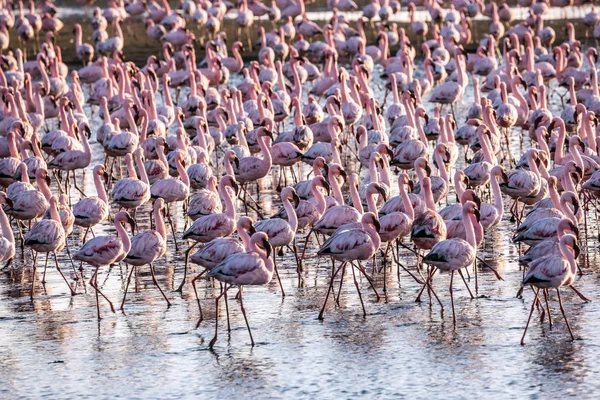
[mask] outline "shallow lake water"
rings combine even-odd
[[[34,301],[29,298],[31,275],[31,253],[19,251],[16,261],[0,275],[0,398],[176,398],[192,397],[315,398],[540,398],[573,396],[592,398],[599,387],[600,343],[600,298],[598,288],[598,238],[595,212],[588,211],[587,234],[582,226],[582,254],[579,261],[584,273],[574,285],[593,301],[586,304],[571,292],[564,289],[563,300],[576,341],[571,341],[553,293],[551,305],[554,327],[539,323],[539,313],[535,313],[523,348],[519,343],[533,297],[530,290],[525,290],[523,299],[516,298],[523,272],[516,261],[526,247],[520,248],[509,241],[514,227],[506,213],[500,226],[488,232],[478,255],[503,276],[503,282],[479,263],[477,299],[471,300],[461,280],[454,280],[457,327],[452,326],[447,274],[436,275],[433,284],[447,309],[443,318],[435,300],[431,307],[426,294],[420,304],[414,301],[421,287],[402,270],[398,281],[395,267],[372,275],[381,298],[379,302],[362,275],[358,279],[368,316],[363,318],[359,299],[348,270],[337,307],[330,298],[324,321],[317,319],[329,282],[331,267],[329,260],[315,258],[317,242],[310,242],[300,288],[291,252],[278,261],[286,295],[283,299],[275,278],[268,287],[246,287],[244,299],[256,345],[251,347],[238,302],[230,297],[231,333],[226,331],[225,306],[221,301],[219,340],[212,352],[207,348],[214,331],[215,299],[220,285],[206,280],[199,281],[199,291],[205,319],[197,326],[199,314],[191,284],[186,285],[182,294],[175,292],[183,276],[183,251],[175,252],[170,240],[170,252],[156,264],[158,281],[173,304],[169,309],[153,284],[148,267],[137,268],[124,312],[111,313],[106,302],[101,300],[102,321],[96,319],[95,296],[88,282],[93,270],[85,266],[84,278],[76,281],[78,295],[72,298],[50,259],[45,287],[39,284],[44,260],[38,259],[38,284]],[[99,280],[102,290],[119,308],[129,268],[123,264],[100,269]],[[280,203],[275,191],[263,190],[261,200],[266,216],[277,210]],[[149,204],[138,211],[138,230],[148,229]],[[472,97],[471,85],[456,113],[461,122]],[[71,252],[78,250],[83,234],[77,228],[68,240]],[[89,168],[80,182],[86,193],[95,194]],[[401,261],[413,271],[416,261],[411,252],[401,249]],[[175,219],[180,238],[185,223],[178,204]],[[562,110],[559,98],[554,94],[549,105],[556,116]],[[94,165],[104,161],[100,146],[94,142]],[[73,271],[64,251],[58,257],[65,272]],[[517,130],[512,135],[513,153],[521,153]],[[95,234],[114,233],[109,223],[104,223]],[[188,280],[202,269],[190,264]],[[379,82],[375,81],[376,97],[384,98]],[[474,291],[474,277],[471,272],[470,286]],[[272,187],[269,177],[262,187]]]

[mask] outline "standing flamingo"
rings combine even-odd
[[[163,199],[159,198],[154,202],[153,211],[153,215],[156,226],[156,230],[149,230],[138,233],[130,239],[131,243],[130,248],[124,260],[128,264],[132,265],[127,281],[120,309],[123,310],[129,284],[133,273],[136,268],[145,265],[149,265],[153,282],[158,288],[166,302],[168,307],[170,307],[170,302],[156,280],[154,262],[165,254],[167,250],[167,233],[163,217],[165,209],[165,204]]]
[[[226,284],[240,286],[240,307],[244,317],[248,330],[250,336],[251,344],[254,345],[254,343],[243,303],[243,292],[241,286],[246,285],[266,285],[271,281],[274,269],[274,264],[270,257],[272,250],[271,246],[268,241],[268,236],[263,232],[257,232],[252,235],[250,243],[250,252],[239,253],[231,255],[209,272],[208,277],[212,277]],[[209,344],[209,348],[213,348],[217,340],[218,326],[218,306],[220,298],[225,295],[231,286],[224,288],[223,292],[216,298],[215,335]]]
[[[117,236],[98,236],[86,242],[72,259],[84,262],[96,268],[90,280],[90,284],[94,289],[96,293],[96,300],[98,321],[101,319],[99,300],[99,294],[108,302],[113,313],[115,312],[112,302],[99,290],[97,278],[100,266],[107,266],[122,261],[127,255],[131,248],[131,242],[129,237],[123,226],[124,223],[128,223],[133,231],[135,222],[126,211],[119,211],[114,218],[114,224],[117,232]]]
[[[66,237],[64,229],[61,223],[57,208],[58,200],[54,195],[50,200],[50,210],[52,218],[40,220],[25,236],[25,245],[32,248],[35,253],[33,261],[32,275],[31,300],[34,296],[36,272],[36,268],[37,254],[41,252],[46,254],[46,259],[42,284],[45,284],[45,274],[47,266],[49,253],[53,253],[55,264],[57,269],[69,288],[71,295],[76,294],[64,275],[61,270],[57,259],[56,252],[61,250],[65,245],[65,241]]]

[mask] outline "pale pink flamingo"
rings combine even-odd
[[[187,206],[188,216],[194,221],[199,218],[208,215],[222,212],[222,207],[217,188],[218,184],[217,181],[217,177],[213,175],[208,180],[207,186],[191,195]]]
[[[524,226],[519,227],[512,241],[525,243],[531,246],[534,246],[541,242],[557,235],[557,226],[564,217],[570,220],[574,231],[578,234],[577,226],[578,220],[576,216],[579,209],[579,203],[575,194],[571,192],[564,192],[560,199],[561,213],[552,212],[552,208],[541,209],[534,213],[530,214],[529,221],[524,221]],[[570,202],[573,206],[573,210],[566,204]]]
[[[424,200],[426,208],[420,215],[416,215],[412,226],[411,239],[415,244],[418,249],[423,249],[427,250],[432,248],[436,244],[446,239],[447,231],[443,218],[437,213],[431,190],[431,182],[429,177],[424,177],[421,183],[422,196]]]
[[[463,211],[462,220],[465,227],[466,236],[466,240],[458,238],[446,239],[436,244],[427,255],[423,258],[423,262],[434,267],[423,287],[421,294],[426,287],[433,291],[430,283],[437,270],[446,271],[451,272],[449,291],[451,300],[453,315],[453,325],[456,326],[456,320],[453,296],[453,281],[454,273],[458,272],[464,280],[464,278],[461,270],[470,266],[475,260],[476,256],[477,246],[473,221],[471,217],[472,214],[478,222],[479,216],[479,211],[475,203],[468,201],[463,207]],[[440,301],[440,305],[443,313],[443,307]],[[473,297],[469,288],[469,294]],[[468,286],[465,280],[465,285]]]
[[[0,198],[0,227],[1,231],[0,242],[0,262],[6,262],[4,268],[8,267],[15,255],[15,240],[12,228],[8,219],[1,206],[5,200],[1,195]]]
[[[5,212],[16,219],[24,221],[30,221],[42,216],[49,206],[46,196],[50,191],[49,186],[50,180],[45,169],[40,168],[36,172],[36,182],[39,188],[17,192],[13,198],[6,198],[6,203],[3,208]]]
[[[231,286],[227,287],[227,285],[240,285],[240,296],[239,294],[240,305],[249,333],[252,345],[254,345],[254,342],[247,319],[245,309],[243,305],[242,288],[243,285],[266,285],[271,281],[274,269],[274,263],[270,258],[272,251],[271,245],[269,244],[267,235],[263,232],[257,232],[252,235],[250,242],[250,251],[242,253],[233,254],[225,259],[225,260],[210,271],[207,276],[214,278],[226,284],[226,286],[223,291],[216,299],[215,335],[209,344],[209,348],[213,348],[217,340],[218,324],[218,304],[221,297],[226,295],[227,291]]]
[[[78,58],[82,61],[84,67],[88,65],[92,60],[94,56],[94,49],[91,45],[87,43],[83,43],[82,38],[82,29],[80,24],[75,24],[73,30],[75,37],[76,54]]]
[[[239,240],[231,237],[218,238],[211,241],[204,246],[189,258],[194,263],[206,268],[191,281],[199,308],[200,317],[199,322],[203,321],[203,315],[196,283],[201,277],[218,265],[231,255],[251,251],[250,238],[256,231],[253,225],[253,220],[246,216],[241,216],[237,222],[237,229]]]
[[[69,174],[72,170],[73,176],[73,184],[78,191],[83,194],[83,193],[77,184],[76,175],[76,170],[80,169],[82,170],[90,165],[91,159],[91,148],[88,139],[91,134],[91,132],[86,122],[81,122],[77,132],[81,140],[82,148],[74,148],[60,153],[48,163],[49,167],[61,170],[67,172],[67,185],[70,181],[69,178]]]
[[[12,201],[19,193],[30,190],[35,190],[35,188],[30,182],[27,165],[23,161],[19,167],[20,180],[16,181],[9,185],[6,191],[6,198]]]
[[[366,312],[354,270],[356,268],[365,275],[372,286],[372,282],[359,262],[371,259],[376,253],[380,246],[381,242],[379,235],[380,224],[375,214],[368,212],[361,217],[361,227],[347,230],[341,230],[329,238],[317,252],[317,256],[328,256],[335,260],[343,262],[340,266],[333,271],[325,300],[323,306],[319,315],[319,319],[323,319],[326,305],[333,286],[333,282],[337,274],[342,270],[342,277],[348,263],[350,263],[354,279],[355,286],[359,294],[359,297],[363,311],[363,317],[366,317]],[[373,287],[378,299],[380,298],[377,292]],[[358,262],[356,267],[353,262]]]
[[[222,64],[232,73],[240,73],[242,70],[244,65],[243,60],[241,54],[243,51],[243,45],[240,41],[236,41],[233,45],[231,50],[233,54],[233,57],[228,57],[221,59]]]
[[[486,125],[482,124],[477,127],[477,136],[481,145],[481,150],[484,160],[468,165],[464,171],[465,175],[469,180],[469,187],[476,187],[484,185],[488,183],[490,178],[489,174],[495,162],[495,156],[492,154],[490,140],[491,133],[489,129]]]
[[[18,150],[16,143],[16,139],[15,132],[11,131],[6,135],[9,153],[9,157],[5,157],[0,160],[0,186],[7,187],[15,181],[15,176],[21,162],[20,156]]]
[[[49,253],[53,253],[57,269],[69,288],[71,295],[75,295],[75,292],[60,269],[56,253],[64,248],[66,241],[66,237],[64,229],[61,223],[57,208],[57,198],[53,196],[50,200],[50,206],[51,219],[43,219],[36,223],[25,236],[24,243],[26,247],[31,247],[35,254],[33,259],[31,297],[33,300],[35,288],[36,268],[37,257],[38,253],[46,253],[46,260],[44,268],[44,273],[41,284],[45,284],[45,276]]]
[[[293,248],[296,259],[298,276],[300,276],[300,263],[297,252],[295,239],[298,226],[298,219],[295,208],[299,206],[300,200],[295,191],[292,187],[285,187],[281,193],[281,200],[287,216],[287,220],[280,218],[274,218],[262,220],[254,224],[255,229],[260,232],[265,232],[269,238],[269,242],[275,250],[280,249],[285,246]],[[277,268],[276,257],[272,257],[275,265],[275,270],[283,296],[285,296],[285,294]],[[293,200],[294,205],[290,204]]]
[[[178,289],[180,293],[186,280],[187,272],[187,267],[190,251],[199,243],[207,243],[214,239],[231,235],[235,231],[237,217],[236,208],[232,195],[229,189],[233,190],[235,196],[239,191],[239,185],[231,175],[226,175],[219,181],[219,194],[225,204],[224,212],[203,216],[195,220],[191,226],[184,232],[182,238],[185,240],[192,240],[194,243],[186,250],[185,255],[184,277]]]
[[[133,218],[135,218],[137,208],[150,200],[150,188],[147,175],[143,163],[143,150],[139,148],[134,152],[135,163],[141,179],[137,178],[136,168],[134,166],[131,154],[126,155],[125,160],[130,178],[123,178],[116,182],[112,191],[112,200],[121,207],[127,209],[134,209]]]
[[[457,82],[452,81],[446,82],[434,88],[430,95],[429,101],[434,103],[445,104],[450,104],[454,116],[453,104],[457,102],[459,98],[462,98],[467,82],[464,82],[462,51],[459,47],[454,52],[454,57],[456,61],[457,78]]]
[[[524,340],[530,320],[536,305],[540,300],[538,296],[541,289],[548,290],[546,289],[556,288],[560,308],[572,340],[575,339],[567,319],[565,313],[560,295],[560,287],[567,286],[573,289],[572,283],[577,270],[577,265],[574,254],[578,252],[577,238],[570,234],[565,234],[560,240],[559,245],[561,256],[550,255],[535,260],[529,263],[529,268],[523,280],[522,286],[528,285],[535,286],[537,290],[534,289],[535,298],[532,304],[529,316],[521,341],[521,345],[524,345]]]
[[[410,25],[412,30],[414,34],[424,40],[428,32],[428,27],[427,23],[423,21],[419,21],[415,20],[415,14],[416,8],[415,4],[411,2],[408,6],[409,10]]]
[[[510,172],[500,183],[501,191],[514,199],[514,203],[511,207],[511,213],[514,218],[518,216],[518,201],[524,202],[529,198],[538,194],[541,187],[539,172],[535,162],[539,159],[538,153],[534,150],[528,150],[528,158],[530,170],[517,169]]]
[[[123,310],[129,284],[133,273],[136,268],[145,265],[149,265],[153,282],[158,288],[166,302],[169,308],[171,304],[156,280],[154,262],[165,254],[167,250],[167,233],[163,215],[165,208],[165,204],[163,199],[159,198],[154,202],[153,209],[153,214],[156,230],[149,230],[141,232],[133,236],[130,240],[131,242],[129,250],[123,261],[132,266],[130,273],[129,273],[120,309]]]
[[[421,124],[420,119],[421,118],[427,119],[425,109],[421,107],[418,107],[413,115],[410,110],[407,114],[409,126],[413,127],[416,126],[416,130],[418,134],[418,139],[407,140],[402,142],[395,148],[392,160],[392,164],[397,166],[405,170],[409,170],[413,168],[416,160],[421,157],[428,157],[427,146],[428,146],[428,142]]]
[[[167,215],[171,228],[176,249],[178,248],[175,232],[175,229],[171,219],[169,205],[171,203],[188,200],[190,189],[190,181],[184,164],[185,155],[183,151],[178,150],[174,158],[178,174],[178,178],[174,177],[167,177],[156,181],[150,188],[151,198],[163,198],[167,204]]]
[[[575,225],[567,218],[562,218],[557,227],[557,235],[543,241],[529,248],[519,259],[519,263],[524,266],[528,266],[532,261],[551,255],[560,256],[560,240],[565,234],[570,233],[577,236],[579,231]],[[575,258],[578,258],[580,251],[575,251]]]
[[[270,150],[272,137],[272,132],[267,128],[272,128],[272,120],[267,119],[266,126],[258,127],[256,136],[263,158],[261,158],[254,156],[241,159],[238,167],[234,169],[236,178],[242,185],[244,192],[244,202],[246,205],[246,198],[247,190],[246,185],[250,182],[256,182],[257,186],[257,193],[259,193],[258,187],[260,186],[259,180],[267,176],[271,169],[272,163],[272,158]]]
[[[349,185],[354,207],[344,204],[344,200],[341,191],[339,183],[336,178],[339,173],[345,180],[346,176],[346,172],[337,164],[329,165],[329,180],[334,196],[338,202],[338,205],[327,209],[318,221],[314,224],[313,229],[315,232],[327,235],[333,234],[337,229],[343,225],[359,221],[362,213],[362,204],[359,196],[356,182],[353,182]]]
[[[107,219],[109,214],[109,206],[106,191],[101,179],[108,180],[108,176],[103,165],[97,165],[93,170],[93,175],[94,183],[97,192],[97,196],[85,197],[78,201],[73,207],[73,213],[75,217],[75,225],[86,228],[86,232],[84,236],[84,241],[89,230],[92,230],[93,235],[93,227],[99,223]]]
[[[135,222],[126,211],[119,211],[114,218],[114,225],[117,232],[117,236],[110,235],[106,236],[98,236],[86,242],[74,256],[73,260],[82,261],[96,268],[90,280],[90,284],[94,289],[96,293],[97,317],[101,319],[99,300],[99,294],[110,304],[111,311],[115,312],[112,302],[100,291],[97,280],[99,268],[103,266],[107,266],[122,261],[127,255],[131,248],[131,241],[123,226],[124,223],[128,223],[133,230]]]

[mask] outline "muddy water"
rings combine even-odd
[[[500,226],[489,232],[479,255],[500,272],[505,281],[498,281],[488,269],[479,267],[477,299],[471,300],[462,282],[454,280],[457,328],[452,327],[447,275],[437,275],[433,283],[447,310],[442,319],[438,304],[430,305],[426,295],[421,303],[413,302],[420,288],[404,271],[398,281],[395,267],[385,273],[374,273],[379,302],[363,277],[357,278],[369,316],[363,319],[357,292],[348,273],[342,287],[339,308],[330,303],[323,322],[317,319],[329,281],[330,263],[314,258],[317,243],[310,243],[301,288],[296,275],[292,253],[279,260],[286,296],[283,300],[275,280],[267,287],[245,288],[245,304],[257,346],[251,347],[237,301],[230,301],[231,332],[227,334],[224,304],[220,309],[220,338],[213,352],[206,349],[214,331],[215,297],[219,292],[218,284],[201,280],[199,289],[205,320],[197,326],[199,312],[189,283],[182,294],[174,292],[183,277],[182,252],[171,251],[156,263],[159,282],[174,305],[168,309],[152,282],[148,268],[137,269],[124,313],[111,314],[106,302],[101,302],[103,321],[96,321],[95,298],[88,283],[92,270],[84,266],[84,278],[76,281],[77,296],[72,297],[50,260],[44,288],[38,283],[34,302],[28,298],[31,279],[31,254],[20,252],[12,267],[0,273],[0,397],[100,398],[200,397],[316,398],[421,398],[444,397],[448,398],[591,397],[598,388],[600,298],[598,294],[598,244],[595,212],[589,211],[587,239],[583,240],[580,263],[585,273],[574,284],[593,301],[586,305],[570,292],[562,296],[576,340],[571,342],[554,297],[551,304],[554,327],[539,323],[536,312],[524,347],[518,345],[532,300],[531,291],[525,291],[524,300],[515,298],[522,275],[516,260],[523,250],[509,242],[513,225],[506,215]],[[125,264],[100,269],[100,287],[118,308],[129,269]],[[264,189],[260,200],[267,214],[278,209],[277,193]],[[95,194],[89,168],[80,181],[87,194]],[[470,87],[457,112],[460,122],[472,100]],[[148,205],[138,212],[139,229],[148,229]],[[401,249],[401,261],[411,269],[416,265],[412,253]],[[83,233],[77,230],[68,240],[73,252],[79,247]],[[64,251],[58,256],[64,271],[73,271]],[[94,165],[103,161],[102,149],[94,142]],[[560,100],[554,95],[549,106],[556,115],[561,111]],[[184,222],[178,205],[175,220],[178,232],[182,232]],[[513,153],[521,153],[517,130],[513,134]],[[109,224],[104,224],[96,234],[115,234]],[[380,82],[375,82],[376,97],[383,98]],[[201,272],[196,266],[191,266],[189,276]],[[40,283],[42,267],[36,279]],[[469,286],[474,289],[474,276]]]

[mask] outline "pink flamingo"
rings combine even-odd
[[[455,238],[444,240],[436,244],[427,255],[423,258],[423,262],[434,267],[423,287],[421,293],[427,287],[432,291],[440,304],[443,314],[443,306],[433,291],[430,283],[437,270],[446,271],[451,272],[449,291],[451,300],[453,315],[453,325],[456,326],[456,319],[453,296],[453,281],[454,273],[458,272],[463,279],[472,299],[473,297],[462,273],[462,269],[469,267],[475,261],[477,246],[473,221],[470,216],[473,215],[478,223],[479,217],[479,211],[475,203],[469,201],[464,204],[463,209],[462,220],[465,227],[466,236],[466,240]]]
[[[143,149],[139,148],[134,152],[135,164],[140,175],[140,179],[137,178],[136,170],[134,167],[131,154],[126,155],[125,160],[129,174],[129,178],[122,179],[116,182],[112,192],[112,200],[120,206],[127,209],[134,209],[133,218],[135,218],[137,208],[150,200],[150,188],[147,175],[143,163]]]
[[[130,239],[131,243],[129,250],[123,261],[133,266],[128,276],[127,282],[120,309],[123,310],[128,289],[133,272],[138,267],[145,265],[149,265],[153,282],[158,288],[166,302],[168,307],[170,307],[170,302],[156,280],[154,262],[165,254],[167,250],[167,233],[163,217],[165,206],[164,200],[160,198],[155,201],[153,208],[153,215],[156,226],[156,230],[149,230],[141,232],[135,235]]]
[[[236,208],[231,194],[228,188],[232,188],[236,196],[239,191],[239,185],[231,175],[226,175],[219,181],[219,194],[225,204],[224,212],[220,213],[203,216],[195,220],[193,224],[184,232],[182,238],[185,240],[190,239],[195,242],[186,250],[185,255],[184,277],[178,289],[181,292],[186,279],[187,271],[187,267],[190,251],[199,243],[207,243],[214,239],[231,235],[234,231],[236,227]]]
[[[208,273],[207,277],[212,277],[226,284],[224,290],[216,299],[215,335],[209,344],[209,348],[213,348],[217,340],[218,326],[218,306],[220,298],[225,295],[231,286],[227,287],[227,285],[240,285],[240,305],[248,330],[252,346],[254,342],[248,322],[243,304],[242,285],[266,285],[271,281],[274,269],[274,263],[270,258],[272,251],[271,245],[269,244],[267,235],[263,232],[257,232],[252,235],[250,242],[250,251],[242,253],[232,254]]]
[[[15,193],[13,198],[6,198],[6,202],[4,209],[7,214],[19,220],[31,221],[43,215],[45,211],[50,205],[45,195],[50,192],[49,185],[50,180],[45,169],[40,168],[36,172],[36,182],[40,190],[35,189],[26,190]]]
[[[317,252],[317,256],[328,256],[343,263],[332,274],[330,282],[324,303],[318,318],[322,320],[324,316],[325,308],[332,289],[334,280],[337,274],[342,270],[342,277],[349,262],[351,265],[355,286],[359,294],[359,297],[363,311],[363,317],[366,317],[366,310],[362,298],[354,270],[355,267],[367,278],[372,286],[372,282],[361,265],[360,261],[369,260],[375,255],[381,244],[381,240],[379,236],[380,224],[375,215],[371,212],[366,212],[361,218],[361,227],[347,230],[342,230],[329,238]],[[379,296],[373,286],[373,288],[379,300]],[[356,260],[358,266],[353,265]]]
[[[167,177],[156,181],[150,188],[151,198],[163,198],[168,205],[173,202],[184,201],[189,197],[190,185],[189,177],[183,163],[184,163],[185,155],[183,151],[178,150],[174,158],[174,160],[178,174],[178,178],[172,177]],[[176,238],[174,225],[171,219],[169,206],[167,206],[167,215],[174,239],[176,249],[178,249]]]
[[[83,62],[84,67],[88,65],[92,60],[94,56],[94,49],[91,45],[87,43],[83,43],[82,38],[82,29],[80,24],[75,24],[73,30],[75,37],[76,54],[79,59]]]
[[[113,313],[115,312],[112,302],[99,290],[97,278],[100,266],[107,266],[122,261],[127,255],[131,248],[131,242],[129,237],[123,226],[124,223],[128,223],[133,231],[135,222],[126,211],[119,211],[114,218],[114,225],[117,232],[117,236],[98,236],[86,242],[74,256],[73,259],[84,262],[96,268],[90,280],[90,285],[95,289],[96,295],[97,314],[99,321],[101,318],[99,300],[99,294],[108,302]]]
[[[50,205],[51,219],[43,219],[36,223],[25,236],[24,242],[25,246],[30,247],[35,253],[33,261],[32,275],[31,300],[34,296],[36,272],[37,253],[46,253],[46,260],[44,268],[44,273],[41,284],[45,284],[45,276],[49,253],[53,253],[56,267],[65,282],[69,288],[71,295],[75,295],[75,292],[60,269],[56,253],[64,248],[66,241],[66,237],[65,232],[61,223],[57,208],[57,198],[53,196],[50,200]]]
[[[529,268],[523,280],[523,286],[528,285],[535,286],[535,296],[524,332],[521,341],[521,345],[524,345],[524,340],[530,320],[536,305],[540,300],[538,296],[541,289],[548,290],[546,289],[556,288],[560,308],[572,340],[575,339],[565,314],[560,294],[560,287],[565,286],[571,287],[573,281],[576,274],[577,266],[574,254],[578,253],[577,238],[569,233],[560,238],[559,247],[561,255],[558,257],[555,255],[549,255],[533,261],[529,264]]]
[[[463,64],[462,57],[462,50],[458,48],[454,50],[454,55],[456,62],[457,78],[457,82],[452,81],[446,82],[434,88],[430,95],[430,101],[434,103],[447,104],[451,105],[452,112],[454,116],[453,105],[463,96],[466,85],[467,82],[464,82]]]
[[[106,183],[109,177],[103,165],[97,165],[93,170],[93,175],[94,183],[97,192],[97,196],[86,197],[78,201],[73,207],[73,213],[75,217],[75,225],[87,228],[83,240],[85,241],[88,231],[91,230],[93,235],[93,227],[99,223],[107,219],[109,214],[109,206],[106,191],[101,179],[103,177]]]
[[[0,207],[0,229],[1,233],[0,240],[0,262],[6,262],[4,268],[8,267],[15,255],[15,241],[13,233],[12,228],[8,219],[1,206]],[[0,205],[5,201],[0,195]]]

